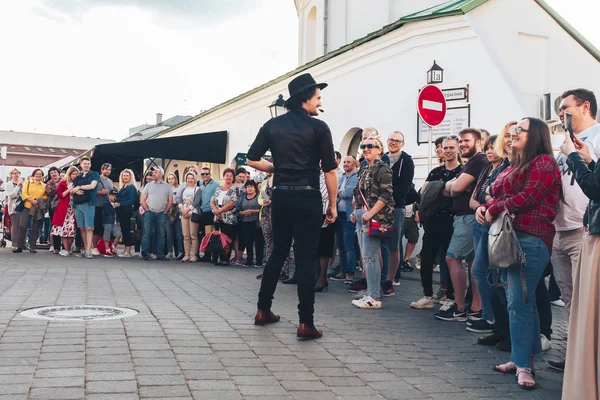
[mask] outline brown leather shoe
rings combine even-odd
[[[258,310],[255,317],[255,325],[263,325],[277,322],[280,320],[280,316],[275,314],[270,311],[260,310]]]
[[[304,324],[300,324],[298,327],[297,332],[297,338],[301,340],[310,339],[317,339],[322,337],[322,331],[318,329],[313,325]]]

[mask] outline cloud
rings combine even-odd
[[[80,21],[86,13],[95,8],[109,7],[116,8],[132,7],[150,13],[155,21],[170,25],[180,23],[200,23],[206,25],[217,24],[225,18],[241,15],[251,12],[261,7],[265,0],[221,0],[215,1],[193,0],[70,0],[42,0],[41,4],[33,11],[38,15],[44,16],[51,19],[64,22],[74,21]]]

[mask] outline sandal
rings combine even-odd
[[[534,375],[533,371],[530,370],[525,368],[519,368],[516,373],[516,377],[518,385],[521,389],[528,390],[532,390],[536,389],[537,385],[535,382],[523,382],[519,381],[520,374],[524,373],[528,375],[533,379]]]
[[[504,374],[509,373],[517,373],[518,369],[516,365],[512,362],[509,362],[505,364],[495,365],[493,368],[494,371],[504,373]],[[535,372],[534,370],[530,370],[532,377],[535,377]],[[511,368],[506,368],[507,365],[508,367],[510,363]],[[502,367],[506,367],[504,369],[500,368]]]

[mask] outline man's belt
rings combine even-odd
[[[279,190],[302,191],[318,191],[320,190],[311,186],[303,186],[289,185],[291,186],[285,185],[278,185],[273,188]]]

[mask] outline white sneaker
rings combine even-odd
[[[52,245],[49,249],[49,252],[53,252],[54,251],[54,247]]]
[[[91,254],[95,256],[99,256],[100,254],[99,250],[97,248],[93,248],[91,252]]]
[[[369,296],[366,296],[362,299],[357,301],[354,305],[362,309],[378,309],[382,308],[382,302],[377,300],[375,300]]]
[[[122,252],[124,253],[118,254],[118,257],[123,258],[131,258],[132,256],[130,252],[124,252],[126,251]]]
[[[433,272],[439,273],[440,272],[440,268],[439,265],[437,265],[433,268]]]
[[[401,285],[401,281],[399,280],[394,279],[392,284],[394,285],[392,286],[399,286]]]
[[[555,306],[561,307],[565,307],[565,304],[563,300],[562,299],[558,299],[556,300],[550,302],[550,303]]]
[[[58,254],[61,256],[68,257],[70,255],[68,251],[64,250],[61,250]]]
[[[544,335],[542,334],[540,335],[541,337],[542,351],[546,351],[552,348],[552,344],[551,340],[547,339],[548,338]]]
[[[449,309],[455,304],[454,300],[452,300],[448,299],[440,308],[439,311],[443,312],[448,310]]]
[[[411,308],[420,309],[432,309],[433,307],[433,302],[432,297],[423,296],[422,298],[415,302],[412,302],[410,305]]]

